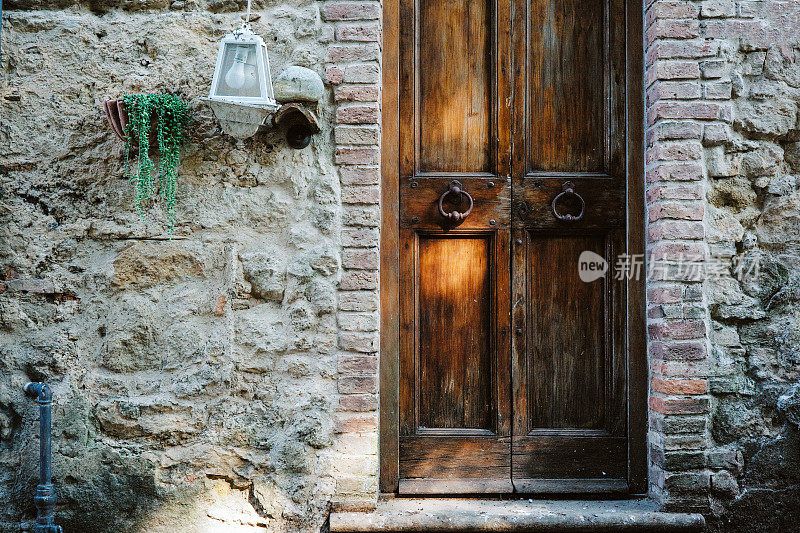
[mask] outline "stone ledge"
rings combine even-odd
[[[409,532],[425,531],[440,532],[472,531],[567,532],[702,532],[706,524],[701,514],[660,512],[652,500],[543,500],[449,499],[432,498],[420,499],[394,498],[379,502],[375,512],[349,512],[331,513],[329,530],[334,533]]]

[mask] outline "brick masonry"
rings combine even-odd
[[[646,1],[646,163],[649,265],[656,268],[647,285],[650,372],[650,492],[667,510],[698,510],[714,518],[713,528],[746,531],[752,517],[776,527],[786,527],[775,499],[756,496],[767,487],[790,502],[797,498],[792,483],[781,482],[759,456],[782,439],[796,440],[796,427],[781,402],[794,402],[792,380],[779,362],[772,373],[754,371],[752,357],[781,350],[772,330],[762,276],[744,281],[736,276],[737,265],[753,263],[754,257],[779,264],[796,255],[795,236],[771,250],[784,259],[774,259],[767,250],[775,241],[761,229],[766,222],[756,199],[757,192],[767,205],[787,205],[781,197],[796,190],[794,185],[784,188],[768,186],[798,171],[790,156],[797,137],[797,80],[782,70],[788,63],[797,69],[798,3],[775,1],[687,0]],[[687,258],[703,264],[702,273],[676,265]],[[766,399],[764,389],[785,395],[775,404]],[[783,321],[784,335],[794,336],[794,321]],[[781,211],[783,223],[792,225],[793,211]],[[760,416],[772,417],[776,424],[764,423]],[[746,417],[741,409],[763,414]],[[744,377],[748,366],[756,379]],[[773,310],[782,317],[787,308]],[[784,278],[791,286],[794,273]]]
[[[334,447],[341,461],[334,474],[338,487],[332,503],[336,510],[372,509],[377,501],[378,447],[378,292],[380,200],[380,73],[381,2],[335,2],[323,3],[322,17],[333,29],[335,40],[328,45],[325,69],[327,82],[333,85],[336,105],[334,133],[336,162],[339,166],[341,184],[343,217],[342,236],[342,277],[338,315],[339,333],[337,439]]]
[[[704,38],[700,18],[703,1],[648,1],[645,6],[646,162],[649,278],[647,285],[649,352],[651,378],[650,393],[649,471],[650,493],[668,508],[707,511],[710,474],[706,463],[709,402],[707,356],[709,352],[707,311],[702,289],[702,278],[690,272],[682,272],[670,265],[685,254],[702,263],[708,253],[704,228],[706,178],[702,161],[703,155],[702,136],[704,127],[726,126],[731,121],[731,104],[703,98],[708,83],[701,79],[701,65],[717,55],[720,43]],[[664,266],[663,271],[650,270],[657,265]]]
[[[293,153],[277,132],[241,143],[224,135],[200,98],[207,93],[215,52],[214,43],[239,22],[241,3],[212,0],[147,1],[9,0],[3,12],[3,68],[0,86],[0,188],[0,500],[0,529],[15,531],[30,518],[30,496],[36,481],[35,418],[20,391],[25,380],[46,375],[56,388],[54,466],[63,503],[59,518],[79,532],[103,521],[106,528],[154,533],[234,523],[243,530],[319,531],[329,510],[371,509],[378,499],[378,445],[381,3],[373,0],[290,0],[256,5],[254,29],[267,39],[274,75],[289,63],[311,67],[324,76],[328,92],[317,110],[323,130],[308,149]],[[752,531],[752,523],[777,530],[797,521],[800,497],[800,351],[800,127],[797,120],[800,97],[800,7],[795,0],[659,0],[645,2],[647,239],[652,274],[647,285],[650,380],[649,452],[650,494],[669,510],[699,510],[719,519],[720,530]],[[176,237],[168,241],[158,224],[145,224],[135,214],[118,144],[98,114],[103,97],[175,89],[189,101],[196,121],[182,162]],[[724,274],[715,280],[677,264],[677,259],[722,260]],[[754,280],[737,280],[731,271],[761,258],[765,273]]]

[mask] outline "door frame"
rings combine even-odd
[[[399,184],[399,89],[400,78],[399,43],[400,0],[383,0],[381,184],[380,279],[379,426],[379,490],[383,493],[397,493],[399,484],[399,394],[400,372],[400,315],[399,292],[400,283]],[[642,0],[626,0],[626,140],[627,236],[628,254],[644,254],[646,220],[644,170],[644,66],[643,9]],[[648,370],[645,298],[646,279],[628,279],[627,325],[628,345],[628,484],[631,495],[647,493],[647,414]]]

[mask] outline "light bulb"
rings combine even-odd
[[[224,79],[226,84],[233,89],[240,90],[246,86],[250,90],[256,81],[252,66],[246,64],[249,53],[249,47],[237,46],[232,65],[226,74]],[[252,91],[244,91],[248,93]]]

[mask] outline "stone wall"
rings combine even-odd
[[[320,530],[331,506],[354,508],[373,506],[377,489],[376,369],[377,325],[379,3],[327,3],[304,0],[255,1],[253,29],[266,39],[274,77],[289,63],[313,68],[330,83],[317,111],[323,130],[306,150],[292,151],[278,132],[239,142],[223,134],[201,97],[207,96],[219,39],[239,24],[245,0],[53,1],[5,0],[3,14],[0,101],[0,502],[0,531],[16,531],[36,514],[31,501],[37,474],[36,407],[20,394],[25,381],[46,379],[54,386],[54,473],[63,507],[57,515],[67,531],[243,531]],[[191,137],[181,159],[176,228],[171,239],[165,233],[165,217],[158,207],[147,208],[145,221],[137,215],[131,186],[124,177],[124,153],[102,117],[101,102],[124,93],[173,92],[188,102],[192,112]]]
[[[651,374],[651,493],[673,510],[700,509],[713,518],[712,528],[726,531],[783,530],[800,520],[800,459],[798,406],[800,402],[800,191],[800,125],[797,118],[800,99],[800,4],[790,1],[649,1],[646,11],[648,236],[651,263],[658,266],[648,285]],[[702,268],[687,268],[687,259],[702,263]]]

